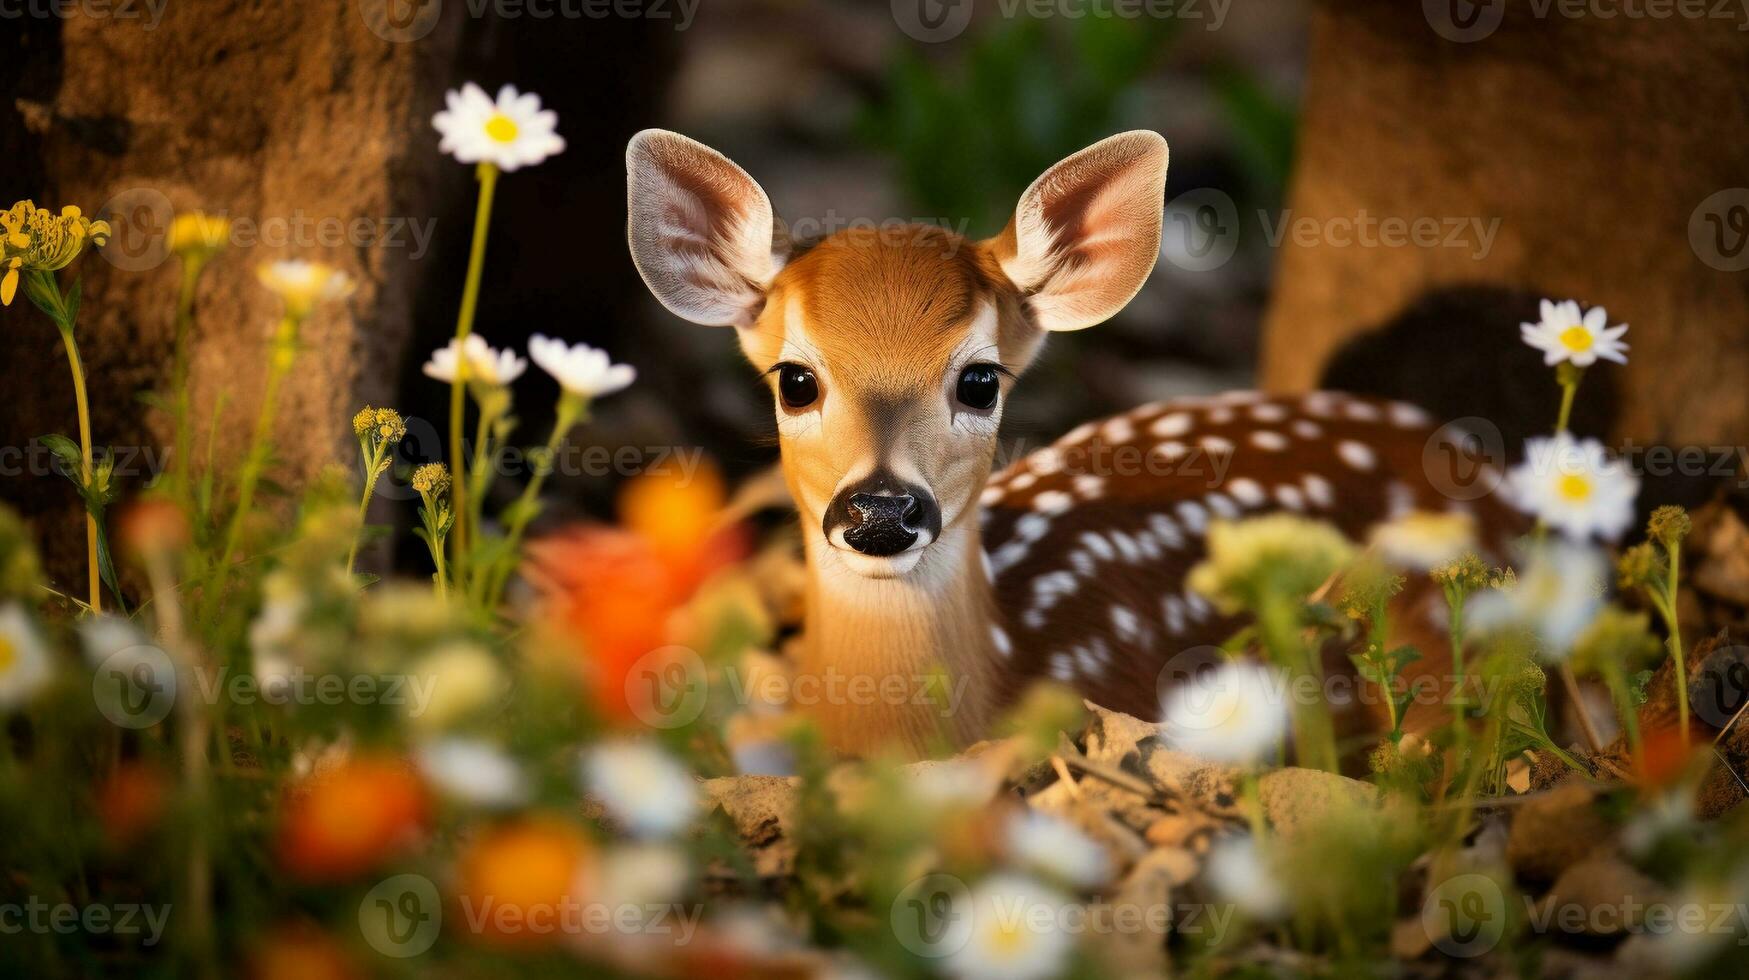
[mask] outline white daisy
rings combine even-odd
[[[1507,493],[1516,506],[1572,538],[1583,539],[1594,533],[1614,541],[1632,523],[1639,481],[1625,461],[1612,460],[1603,446],[1595,440],[1576,440],[1567,432],[1552,437],[1528,440],[1525,460],[1508,475]]]
[[[1169,691],[1162,709],[1162,726],[1165,739],[1173,748],[1208,760],[1238,764],[1252,764],[1277,747],[1288,724],[1285,686],[1278,672],[1252,663],[1230,662],[1194,676]]]
[[[1473,547],[1475,538],[1475,521],[1468,513],[1412,511],[1374,527],[1369,542],[1390,564],[1419,571],[1425,571],[1450,561]]]
[[[426,743],[416,750],[415,757],[421,771],[432,784],[445,793],[467,803],[488,807],[507,807],[519,805],[529,797],[528,781],[515,760],[493,745],[479,740],[459,737],[440,739]]]
[[[645,908],[672,903],[684,895],[692,876],[690,864],[685,853],[676,846],[666,843],[632,843],[611,848],[600,858],[592,893],[598,903],[608,908],[632,906]]]
[[[281,298],[288,316],[300,320],[308,316],[317,302],[342,298],[354,292],[355,285],[345,273],[325,263],[300,260],[282,260],[261,265],[256,271],[261,284]]]
[[[433,116],[433,124],[442,136],[439,148],[464,163],[489,163],[506,172],[513,171],[524,165],[535,165],[565,149],[565,141],[555,133],[556,112],[541,109],[540,98],[532,93],[518,93],[513,85],[501,87],[495,102],[476,84],[468,82],[458,91],[446,92],[446,108]]]
[[[646,837],[670,836],[687,826],[698,807],[697,787],[691,774],[660,748],[646,742],[621,740],[602,743],[588,750],[583,760],[582,775],[585,791],[599,801],[609,814],[635,836]]]
[[[114,614],[102,614],[82,620],[77,627],[82,649],[88,662],[95,667],[101,665],[113,655],[130,648],[146,644],[147,640],[142,631],[128,619]]]
[[[1526,344],[1544,353],[1545,364],[1552,365],[1567,361],[1579,367],[1588,367],[1600,358],[1625,364],[1627,345],[1619,341],[1628,329],[1627,325],[1607,326],[1607,314],[1603,306],[1594,307],[1581,315],[1579,304],[1570,300],[1558,303],[1545,299],[1540,304],[1541,319],[1536,323],[1521,323],[1521,337]]]
[[[459,343],[452,338],[446,346],[435,351],[423,367],[423,373],[432,378],[447,383],[455,382],[458,360],[462,355],[468,359],[468,379],[498,385],[508,385],[526,371],[527,362],[508,349],[500,350],[490,347],[480,334],[470,334],[467,338]]]
[[[1552,659],[1564,659],[1571,651],[1573,643],[1595,617],[1603,604],[1608,566],[1596,549],[1568,542],[1545,544],[1533,550],[1508,588],[1487,591],[1473,599],[1466,613],[1473,626],[1482,631],[1509,625],[1527,627],[1543,641],[1545,655]]]
[[[1250,916],[1262,920],[1271,920],[1281,917],[1287,910],[1287,894],[1268,865],[1254,838],[1248,835],[1225,838],[1212,847],[1205,861],[1204,875],[1212,890],[1223,899],[1236,905]]]
[[[528,341],[530,359],[557,380],[565,391],[589,399],[605,396],[628,387],[636,379],[636,369],[629,365],[612,363],[607,353],[584,344],[566,345],[564,341],[535,334]]]
[[[965,943],[947,957],[942,966],[948,975],[965,980],[1039,980],[1061,974],[1073,946],[1073,937],[1065,927],[1063,911],[1071,900],[1054,890],[1020,874],[998,873],[986,878],[957,902],[956,920],[972,924]]]
[[[408,720],[415,727],[428,732],[441,731],[462,720],[480,713],[502,701],[511,686],[510,678],[496,656],[485,647],[470,641],[459,641],[446,644],[420,658],[409,667],[406,674],[410,693],[405,705]]]
[[[1105,849],[1075,826],[1062,819],[1042,811],[1028,808],[1012,812],[1005,824],[1006,850],[1012,859],[1052,878],[1079,888],[1093,888],[1105,883],[1111,875],[1111,861]]]
[[[52,665],[43,640],[23,608],[15,602],[0,608],[0,710],[9,710],[22,706],[46,686],[52,676]]]

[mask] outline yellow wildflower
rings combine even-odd
[[[198,211],[178,213],[172,221],[168,235],[168,246],[171,251],[186,260],[203,261],[210,258],[226,246],[230,237],[231,223],[227,218]]]
[[[306,319],[317,301],[344,298],[354,290],[354,284],[345,273],[325,263],[292,260],[272,262],[258,268],[258,280],[267,288],[280,296],[285,305],[287,317],[299,321]]]
[[[375,409],[367,406],[355,414],[352,425],[356,435],[362,436],[375,427]]]
[[[415,470],[412,481],[413,488],[423,495],[440,495],[448,490],[451,480],[447,466],[439,461],[422,465]]]
[[[387,408],[378,408],[375,414],[375,426],[377,438],[384,443],[398,443],[405,435],[407,430],[405,422],[402,417],[397,411]]]
[[[1650,537],[1661,542],[1669,550],[1680,544],[1689,534],[1693,527],[1692,520],[1684,508],[1673,505],[1665,505],[1657,508],[1650,516],[1648,523],[1648,533]]]
[[[9,305],[16,294],[21,271],[59,271],[76,259],[88,243],[103,246],[112,231],[106,221],[93,221],[83,216],[79,208],[68,205],[58,216],[26,199],[16,203],[8,210],[0,213],[0,268],[5,270],[0,282],[0,305]]]
[[[1208,559],[1192,568],[1186,581],[1191,589],[1214,600],[1217,606],[1228,613],[1256,604],[1267,591],[1302,599],[1323,584],[1332,574],[1352,560],[1355,549],[1333,525],[1288,514],[1274,514],[1236,522],[1216,521],[1207,532]]]

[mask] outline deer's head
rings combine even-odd
[[[784,466],[814,561],[874,577],[909,576],[937,544],[976,528],[976,500],[990,469],[1005,397],[1049,332],[1080,330],[1110,318],[1136,294],[1154,265],[1159,246],[1168,146],[1155,132],[1137,131],[1112,136],[1052,166],[1025,191],[1008,226],[996,237],[975,242],[940,228],[918,225],[850,228],[816,241],[792,241],[778,228],[768,196],[744,170],[711,148],[669,131],[647,130],[634,137],[628,147],[629,235],[633,261],[654,295],[673,313],[699,324],[736,327],[742,350],[772,386]]]

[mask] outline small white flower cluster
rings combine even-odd
[[[471,334],[462,341],[451,340],[446,346],[435,351],[423,367],[423,374],[446,383],[455,382],[459,363],[466,359],[468,379],[501,386],[510,384],[525,372],[530,359],[555,379],[567,393],[586,399],[598,398],[625,389],[636,379],[636,369],[629,365],[612,363],[606,352],[584,344],[568,345],[563,341],[536,334],[529,339],[529,359],[520,358],[512,350],[492,348],[479,334]]]

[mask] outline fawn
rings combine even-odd
[[[1032,681],[1053,677],[1100,705],[1145,717],[1158,715],[1158,677],[1176,653],[1225,640],[1240,625],[1183,587],[1210,521],[1284,508],[1327,519],[1352,536],[1396,510],[1471,506],[1439,495],[1423,468],[1430,422],[1413,406],[1322,392],[1287,398],[1246,393],[1152,404],[1078,429],[991,477],[1004,400],[1049,334],[1089,328],[1115,315],[1140,290],[1159,253],[1168,149],[1163,137],[1146,130],[1116,134],[1053,165],[1024,192],[1005,230],[978,242],[935,227],[851,228],[814,241],[787,241],[762,188],[739,166],[710,148],[671,131],[645,130],[628,147],[629,245],[637,270],[664,307],[690,322],[735,327],[742,350],[773,388],[783,471],[801,519],[809,582],[797,676],[861,682],[863,691],[906,692],[939,669],[956,682],[950,711],[913,697],[843,698],[807,707],[832,746],[852,754],[893,746],[921,753],[942,733],[960,744],[982,737],[994,714]]]

